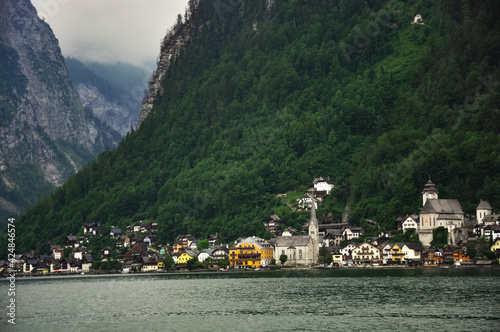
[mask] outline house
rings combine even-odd
[[[422,259],[427,263],[433,264],[442,263],[443,261],[443,254],[442,250],[438,249],[426,249],[422,251]]]
[[[76,236],[72,235],[67,235],[65,241],[65,247],[78,247],[79,243],[78,242],[78,238]]]
[[[344,237],[341,232],[340,229],[329,229],[324,237],[325,240],[328,241],[328,245],[326,246],[339,246],[342,240],[344,240]]]
[[[242,240],[236,245],[229,249],[229,261],[231,267],[238,268],[256,268],[269,265],[274,255],[274,251],[271,245],[266,240],[253,236],[254,237],[249,237]]]
[[[489,240],[491,237],[492,241],[497,241],[495,240],[500,239],[500,226],[494,225],[488,225],[483,228],[484,237],[485,235]]]
[[[97,235],[99,231],[100,225],[98,222],[94,222],[90,223],[85,223],[83,229],[84,234],[89,236],[93,236]]]
[[[370,243],[365,241],[352,250],[352,258],[355,262],[362,263],[368,263],[372,264],[381,262],[381,256],[379,248]]]
[[[288,227],[284,230],[283,231],[281,235],[282,236],[293,236],[297,234],[299,232],[296,229],[290,226]]]
[[[72,258],[63,258],[60,263],[61,263],[61,267],[60,270],[61,272],[72,273],[77,273],[78,271],[79,265],[76,260],[75,260]]]
[[[362,234],[364,233],[364,229],[362,227],[352,226],[346,226],[342,234],[344,238],[344,239],[349,240],[347,241],[354,239],[352,238],[357,238]]]
[[[491,251],[496,253],[498,249],[499,251],[500,249],[500,239],[496,239],[491,247],[490,246]]]
[[[141,260],[142,266],[141,271],[144,272],[154,272],[158,271],[158,261],[155,259],[147,257],[140,257],[143,259]]]
[[[202,262],[209,258],[213,259],[212,256],[215,249],[205,249],[201,251],[198,256],[198,261]]]
[[[280,229],[280,224],[281,220],[278,215],[274,214],[269,217],[268,221],[263,223],[266,230],[275,236],[280,235],[281,230]]]
[[[407,216],[404,219],[401,224],[402,226],[403,231],[405,232],[409,229],[418,229],[419,217],[418,215],[414,214],[413,215]]]
[[[402,250],[404,243],[403,243],[397,242],[399,243],[390,243],[386,244],[383,248],[382,253],[383,264],[387,264],[389,262],[402,262],[403,260],[404,254]]]
[[[198,256],[194,254],[190,255],[187,251],[183,252],[179,255],[177,260],[177,264],[187,264],[187,262],[195,257],[197,257]]]
[[[338,265],[342,265],[344,260],[344,256],[341,252],[337,250],[338,251],[336,251],[332,253],[333,259],[333,263]]]
[[[78,248],[73,249],[73,257],[78,260],[82,260],[83,259],[83,255],[86,253],[86,249],[82,247],[78,247]]]
[[[215,248],[212,254],[212,255],[213,260],[220,261],[218,260],[224,259],[228,259],[229,250],[226,248],[222,247],[219,247]]]
[[[216,241],[217,243],[218,238],[218,234],[210,234],[207,239],[208,239],[210,246],[215,246]]]
[[[348,243],[344,248],[340,249],[340,253],[344,256],[351,256],[353,251],[357,246],[356,244],[351,242],[352,243]]]
[[[313,184],[315,191],[324,191],[328,195],[334,187],[334,184],[332,180],[331,181],[329,177],[326,178],[320,177],[318,178],[316,178],[313,180]]]
[[[111,255],[111,251],[112,251],[111,247],[108,246],[104,247],[101,251],[102,257],[109,257]]]
[[[400,261],[404,261],[408,262],[410,261],[414,263],[417,261],[421,261],[422,259],[422,253],[423,249],[421,245],[418,243],[405,243],[401,249],[403,255]]]
[[[24,262],[22,271],[26,274],[31,274],[31,272],[37,268],[38,263],[36,259],[31,259],[24,261]]]
[[[111,227],[110,234],[110,236],[115,238],[119,237],[122,233],[121,228]]]
[[[314,205],[316,209],[319,207],[320,203],[320,201],[309,194],[305,194],[305,195],[298,199],[297,200],[297,206],[301,209],[303,210],[310,209],[312,205],[312,204],[314,200]]]
[[[60,248],[54,248],[52,251],[53,258],[58,260],[63,258],[64,256],[64,251],[63,249],[59,247]]]
[[[194,240],[189,244],[188,249],[193,250],[197,250],[198,245],[199,241],[197,238],[196,240]]]
[[[86,254],[82,256],[84,257],[83,258],[81,263],[82,265],[82,272],[89,272],[93,262],[93,259],[91,255],[90,254]]]

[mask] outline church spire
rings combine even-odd
[[[308,232],[310,237],[312,241],[312,248],[310,256],[313,264],[317,263],[319,254],[319,225],[316,214],[316,208],[315,204],[316,204],[314,196],[309,194],[312,201],[310,212],[310,218]]]
[[[431,180],[429,174],[429,179],[427,183],[426,183],[422,192],[423,198],[423,205],[424,207],[428,199],[438,199],[438,192],[436,188],[434,183]]]

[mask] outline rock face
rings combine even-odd
[[[59,186],[82,165],[107,147],[113,148],[120,139],[120,135],[102,123],[89,111],[84,108],[68,73],[57,40],[49,26],[38,18],[36,11],[29,0],[1,0],[0,5],[0,216],[7,211],[12,212],[33,203],[40,195],[48,192],[55,186]]]
[[[182,47],[189,39],[193,31],[195,18],[192,16],[184,23],[178,21],[176,25],[166,35],[163,40],[159,57],[157,63],[157,67],[150,80],[148,93],[144,98],[142,107],[139,116],[139,121],[138,126],[149,115],[152,110],[155,99],[163,93],[162,81],[167,71],[180,52]]]
[[[100,120],[108,124],[113,129],[119,132],[124,137],[130,129],[131,125],[136,123],[138,120],[131,115],[133,111],[126,107],[114,101],[110,101],[100,92],[98,88],[90,84],[80,83],[76,87],[80,96],[80,99],[84,106],[88,107]]]

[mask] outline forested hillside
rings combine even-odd
[[[420,193],[430,174],[442,198],[458,198],[467,214],[473,212],[481,198],[491,202],[495,211],[500,210],[500,113],[499,109],[500,5],[499,1],[425,0],[404,1],[317,0],[265,1],[201,1],[196,10],[185,15],[197,28],[166,74],[163,84],[163,94],[157,98],[153,113],[113,151],[105,152],[56,191],[19,219],[16,233],[19,252],[30,248],[46,251],[49,239],[60,242],[68,233],[77,234],[84,222],[100,221],[105,227],[124,226],[141,219],[155,219],[159,224],[159,242],[171,241],[176,234],[189,233],[199,236],[218,232],[224,241],[240,236],[264,233],[263,223],[277,208],[285,226],[299,227],[306,217],[284,209],[276,194],[308,187],[316,176],[330,176],[338,186],[319,214],[333,212],[335,219],[340,219],[346,204],[350,206],[350,223],[364,225],[366,219],[373,219],[388,230],[394,228],[397,216],[418,211],[421,204]],[[417,13],[423,19],[412,24]],[[197,7],[197,1],[191,1],[191,8]]]

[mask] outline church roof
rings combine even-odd
[[[291,246],[297,247],[298,246],[307,246],[309,242],[311,239],[309,235],[302,235],[300,236],[280,236],[276,237],[276,247],[287,247],[287,248]]]
[[[485,201],[481,201],[477,207],[476,210],[484,209],[485,210],[492,210],[492,208],[489,202]]]
[[[438,192],[433,182],[429,179],[430,180],[426,183],[422,192],[422,194],[429,192],[433,192],[438,193]]]
[[[437,219],[440,220],[459,220],[462,218],[456,214],[448,213],[442,213],[444,214],[439,214]]]
[[[463,214],[463,212],[460,203],[455,199],[428,199],[419,213],[425,213],[454,214]]]

